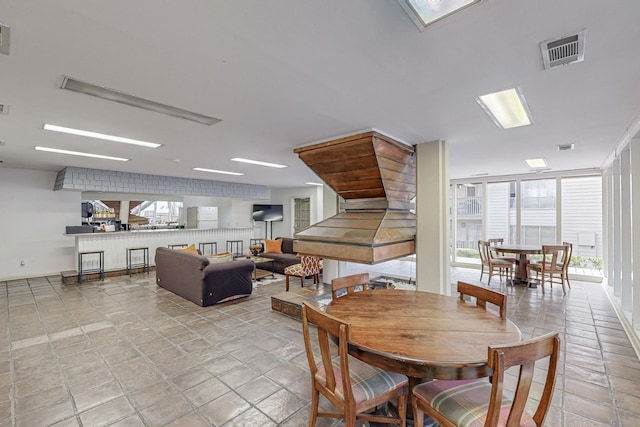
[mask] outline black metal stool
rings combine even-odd
[[[149,273],[149,247],[134,247],[132,248],[126,248],[126,252],[127,264],[126,263],[127,274],[131,277],[133,268],[143,267],[143,272]],[[142,251],[142,262],[138,263],[132,263],[132,254],[138,251]]]
[[[188,244],[169,244],[168,247],[170,249],[174,249],[179,248],[177,249],[184,248],[185,248],[189,246]]]
[[[83,274],[100,273],[100,280],[104,280],[104,251],[99,250],[97,251],[84,251],[78,253],[78,272],[79,270],[78,279],[78,283],[82,283]],[[83,267],[83,260],[84,256],[89,256],[91,255],[99,255],[99,267],[85,270]]]
[[[210,254],[212,255],[217,253],[217,242],[203,242],[199,243],[199,250],[201,254],[201,255],[205,255],[205,249],[207,246],[211,246],[211,250]]]
[[[243,241],[241,240],[227,240],[226,243],[226,250],[231,253],[235,257],[243,256]]]

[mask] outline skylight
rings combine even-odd
[[[429,25],[450,15],[458,11],[481,1],[480,0],[397,0],[417,26],[422,31]]]
[[[518,87],[509,89],[480,96],[475,99],[492,119],[498,127],[505,129],[529,125],[533,124],[532,123],[529,110],[522,92]]]

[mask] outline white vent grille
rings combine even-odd
[[[543,60],[544,68],[548,69],[573,63],[584,61],[585,37],[586,30],[582,30],[576,33],[558,38],[544,41],[540,45]]]
[[[574,149],[574,144],[558,144],[557,146],[557,150],[560,151],[570,151]]]
[[[10,43],[10,27],[0,24],[0,53],[7,55],[9,55]]]

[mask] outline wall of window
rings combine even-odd
[[[478,264],[479,260],[465,247],[473,238],[475,246],[478,239],[504,238],[507,243],[538,245],[559,243],[566,241],[575,245],[570,273],[588,277],[602,278],[603,274],[602,187],[601,175],[575,176],[557,176],[534,179],[529,175],[500,181],[493,181],[489,178],[479,183],[453,182],[450,188],[452,204],[452,245],[452,265]],[[469,199],[478,204],[478,216],[470,216]]]

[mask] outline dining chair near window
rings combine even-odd
[[[332,299],[336,299],[340,296],[348,294],[353,294],[357,289],[366,290],[369,282],[369,273],[362,273],[353,275],[336,278],[331,280],[332,292]],[[347,290],[343,292],[337,292],[343,289]]]
[[[480,254],[481,264],[481,274],[480,279],[481,281],[486,267],[488,271],[489,278],[488,279],[488,285],[490,285],[491,277],[496,274],[495,271],[499,274],[501,282],[503,275],[513,282],[513,268],[514,264],[512,261],[498,258],[493,258],[490,249],[490,245],[488,241],[478,240],[478,249]]]
[[[564,295],[566,292],[565,282],[568,282],[567,277],[567,273],[569,261],[569,245],[542,245],[542,259],[537,262],[529,264],[528,268],[531,276],[532,271],[536,273],[536,279],[540,279],[543,294],[545,290],[545,279],[551,288],[554,283],[561,283]]]
[[[284,271],[285,275],[285,285],[286,291],[289,291],[289,276],[295,276],[300,277],[301,283],[301,287],[303,287],[305,277],[313,277],[313,283],[315,284],[319,283],[319,274],[321,267],[321,260],[319,257],[308,255],[300,255],[300,263],[289,266],[286,267]]]
[[[512,262],[512,264],[518,264],[518,259],[513,256],[498,255],[503,252],[493,249],[491,252],[493,259],[501,259]],[[489,242],[490,249],[492,247],[498,247],[504,245],[504,238],[491,238],[486,240]]]
[[[507,299],[506,294],[479,286],[460,281],[457,281],[457,290],[460,295],[460,299],[463,303],[465,300],[465,296],[475,297],[476,301],[476,305],[486,309],[486,303],[488,302],[499,307],[499,314],[502,319],[506,319],[507,315],[506,305]]]
[[[559,336],[557,332],[552,332],[542,336],[510,345],[488,346],[488,365],[494,373],[490,379],[468,380],[436,380],[418,385],[413,390],[413,398],[414,422],[416,427],[423,427],[424,412],[443,427],[468,426],[543,426],[550,404],[554,389],[559,350]],[[534,400],[527,401],[532,386],[536,361],[546,362],[547,373],[542,391]],[[514,392],[510,393],[505,390],[505,371],[512,367],[519,367],[518,376]],[[524,408],[535,407],[533,416]]]
[[[406,414],[408,397],[408,378],[404,375],[379,369],[358,360],[348,354],[348,343],[350,339],[350,324],[332,316],[317,308],[302,302],[302,323],[305,348],[310,369],[312,389],[312,399],[309,426],[315,426],[318,417],[343,418],[347,427],[355,427],[356,419],[372,422],[397,424],[402,427],[406,426]],[[374,413],[365,413],[393,399],[397,399],[397,407],[398,417],[378,415]],[[319,412],[319,398],[320,392],[339,412]],[[312,345],[310,323],[317,326],[318,345]],[[337,350],[330,336],[337,337]],[[314,348],[319,350],[314,354]]]
[[[572,255],[573,245],[572,243],[567,241],[563,241],[562,244],[568,246],[568,260],[566,268],[567,271],[565,272],[566,282],[569,288],[571,288],[569,280],[568,272],[568,268],[571,260]]]

